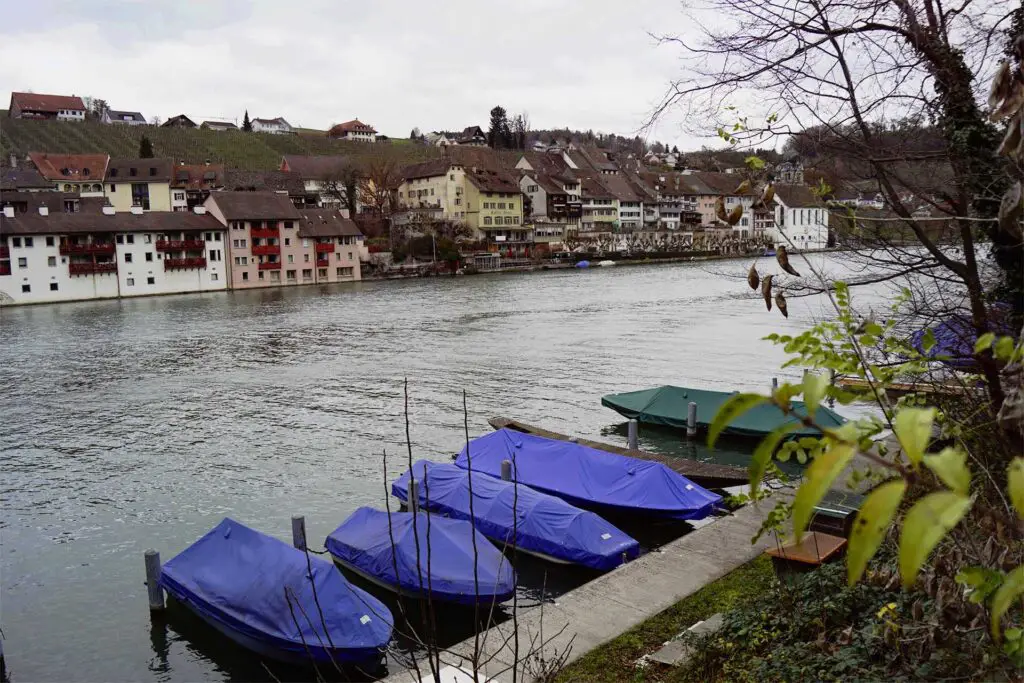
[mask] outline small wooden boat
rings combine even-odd
[[[404,595],[467,606],[505,602],[513,597],[516,585],[515,573],[505,556],[479,532],[475,532],[476,558],[474,558],[474,529],[469,522],[437,515],[424,512],[389,512],[363,507],[358,509],[327,537],[326,548],[340,566],[385,589]]]
[[[559,498],[479,472],[471,472],[452,464],[422,460],[413,465],[420,507],[457,519],[476,521],[474,526],[500,548],[506,545],[548,561],[566,564],[575,564],[602,571],[610,570],[639,555],[638,542],[593,512],[582,510]],[[406,473],[392,484],[392,494],[404,502],[409,501],[410,471]]]
[[[349,583],[331,564],[228,518],[163,566],[159,583],[169,594],[225,636],[262,657],[294,664],[327,663],[366,665],[379,664],[392,634],[393,620],[387,607],[370,595]]]

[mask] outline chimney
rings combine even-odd
[[[47,206],[42,205],[38,207],[38,211],[41,216],[48,216],[49,211]]]
[[[205,206],[200,205],[196,205],[193,209],[194,213],[198,215],[203,215],[207,213]]]
[[[102,208],[103,215],[115,215],[115,207],[108,205],[104,205]]]
[[[143,208],[140,206],[132,206],[131,209],[131,213],[135,215],[142,215],[143,213]]]
[[[3,210],[5,217],[10,219],[14,218],[15,212],[13,206],[5,206]]]

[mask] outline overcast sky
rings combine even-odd
[[[37,0],[5,3],[0,30],[0,81],[7,89],[101,97],[114,109],[139,110],[149,119],[184,113],[197,120],[212,118],[241,119],[244,109],[254,117],[284,116],[292,125],[321,129],[356,116],[387,135],[405,137],[414,126],[426,131],[488,124],[488,110],[498,103],[511,112],[527,111],[533,128],[567,127],[634,135],[679,68],[675,47],[657,45],[647,32],[684,32],[687,21],[676,0],[514,0],[442,0],[435,2],[400,0],[311,0],[151,2],[147,0]],[[664,117],[650,137],[687,148],[702,143],[684,133],[678,114]]]

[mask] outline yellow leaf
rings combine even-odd
[[[756,494],[768,464],[783,438],[788,434],[803,426],[797,422],[791,422],[782,425],[771,432],[759,443],[753,454],[748,470],[750,480],[751,492]]]
[[[1010,464],[1007,471],[1008,491],[1011,502],[1016,511],[1019,518],[1024,520],[1024,458],[1018,456]]]
[[[852,444],[840,443],[834,445],[827,451],[816,457],[804,474],[804,479],[794,498],[792,512],[795,538],[799,541],[810,520],[814,508],[823,497],[839,474],[854,455],[856,449]]]
[[[924,463],[947,487],[960,494],[967,495],[969,491],[971,476],[966,463],[966,454],[957,448],[947,447],[937,454],[929,454],[924,456]]]
[[[893,419],[894,431],[901,445],[902,449],[912,463],[916,466],[920,463],[931,436],[931,430],[936,411],[934,408],[917,408],[905,407],[900,410]]]
[[[803,397],[807,410],[808,416],[813,419],[814,415],[824,396],[829,384],[829,376],[824,373],[817,374],[806,372],[803,378]]]
[[[747,411],[758,405],[768,402],[766,397],[751,393],[739,393],[731,396],[721,405],[709,426],[708,437],[708,447],[712,448],[723,429]]]
[[[996,640],[1000,640],[1000,622],[1002,617],[1008,610],[1013,601],[1024,594],[1024,566],[1019,566],[1006,576],[992,598],[991,611],[991,633]]]
[[[919,500],[910,510],[905,517],[900,539],[899,558],[900,573],[904,587],[910,587],[915,582],[921,567],[934,548],[968,511],[972,502],[970,498],[964,495],[950,491],[943,491],[930,494]]]
[[[861,578],[870,560],[876,553],[884,537],[885,532],[897,510],[907,487],[906,483],[902,478],[880,484],[865,498],[859,510],[850,535],[847,555],[848,581],[851,587]]]

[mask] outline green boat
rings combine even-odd
[[[697,403],[697,428],[706,430],[722,404],[735,393],[711,391],[666,385],[658,388],[607,395],[601,398],[601,403],[626,417],[643,423],[683,430],[687,428],[688,403],[693,402]],[[747,437],[762,437],[784,424],[798,422],[797,418],[785,414],[776,406],[768,404],[753,408],[731,422],[724,430],[724,434]],[[815,422],[827,428],[838,427],[845,423],[845,418],[821,405],[815,413]],[[807,427],[801,427],[791,433],[792,437],[819,436],[821,431]],[[798,415],[807,416],[806,408],[803,402],[792,401],[793,408]]]

